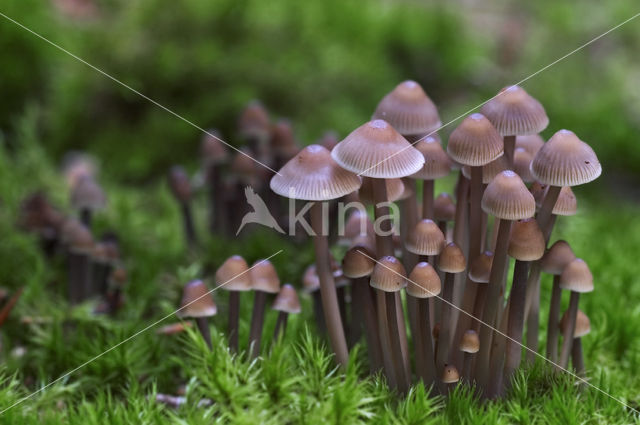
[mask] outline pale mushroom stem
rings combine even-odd
[[[68,291],[69,299],[72,304],[76,304],[82,302],[88,297],[91,286],[91,265],[88,254],[83,253],[69,252],[68,256],[69,280],[69,284]]]
[[[577,375],[583,377],[585,369],[583,353],[581,339],[579,336],[578,338],[574,338],[572,350],[572,359],[573,367],[575,370]]]
[[[212,350],[212,343],[210,331],[207,317],[196,317],[195,320],[197,327],[209,349]]]
[[[181,202],[181,206],[185,235],[188,245],[192,247],[196,245],[196,236],[194,222],[190,204],[187,202]]]
[[[516,137],[515,135],[503,136],[504,150],[504,155],[507,161],[508,168],[511,169],[513,168]]]
[[[284,335],[286,331],[287,322],[288,318],[288,313],[280,310],[275,327],[273,339],[274,343],[277,342],[279,336],[282,331],[282,335]]]
[[[558,329],[558,322],[560,313],[561,291],[559,284],[560,275],[554,275],[553,280],[552,294],[550,303],[549,318],[547,329],[547,342],[546,355],[551,361],[556,362],[557,360],[557,348],[559,332]]]
[[[516,260],[514,270],[512,288],[509,298],[507,334],[511,339],[507,340],[505,366],[503,375],[508,383],[514,372],[520,365],[522,353],[522,342],[524,322],[524,308],[527,278],[528,276],[529,262]]]
[[[251,324],[250,331],[249,344],[250,358],[256,358],[260,352],[262,329],[263,329],[266,300],[267,296],[266,292],[260,291],[255,291]]]
[[[316,260],[316,269],[319,279],[322,304],[324,317],[328,332],[331,346],[336,356],[336,361],[345,368],[348,363],[348,351],[342,321],[338,304],[335,283],[330,264],[328,241],[326,234],[323,231],[323,223],[322,202],[316,202],[312,205],[310,213],[312,229],[314,233],[313,238]]]
[[[574,340],[573,336],[575,332],[576,320],[577,316],[580,293],[572,291],[570,297],[570,301],[568,313],[568,323],[563,332],[563,343],[559,361],[559,365],[563,368],[567,368],[572,346]]]
[[[450,325],[450,320],[452,308],[450,304],[452,300],[455,281],[455,274],[451,273],[445,273],[443,293],[443,301],[441,307],[441,314],[439,339],[438,349],[436,355],[437,370],[439,371],[443,370],[445,364],[450,363],[448,359],[449,353]]]
[[[229,315],[228,319],[229,335],[229,346],[232,353],[236,353],[238,351],[239,329],[239,311],[240,293],[237,291],[229,291]]]
[[[423,181],[423,185],[422,196],[423,196],[422,203],[422,219],[433,219],[434,215],[434,181],[430,179]]]
[[[357,320],[361,321],[364,328],[365,337],[367,342],[368,353],[370,364],[370,368],[373,373],[383,368],[383,358],[376,319],[376,309],[372,292],[366,277],[364,278],[357,278],[352,281],[352,290],[354,302],[356,299],[361,307],[357,310],[360,315]]]
[[[480,326],[480,349],[478,359],[476,366],[476,377],[481,388],[488,389],[490,364],[489,363],[492,344],[493,329],[488,326],[494,326],[497,318],[500,298],[500,292],[506,277],[506,267],[508,263],[507,250],[509,243],[510,233],[512,224],[512,220],[500,220],[497,243],[487,289],[486,303],[482,317],[483,322],[487,325]]]

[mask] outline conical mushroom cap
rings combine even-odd
[[[503,155],[495,160],[487,164],[482,167],[482,180],[483,184],[489,184],[499,173],[508,169],[508,165],[507,160]],[[462,166],[462,172],[467,179],[471,179],[471,171],[469,166]]]
[[[434,202],[434,218],[438,221],[453,221],[455,217],[456,206],[453,200],[449,194],[444,192],[439,194],[436,198]]]
[[[416,149],[391,126],[384,120],[375,120],[364,124],[351,133],[332,150],[331,155],[340,166],[350,171],[366,177],[389,179],[404,177],[415,173],[421,169],[424,163],[424,159],[421,153]]]
[[[248,291],[252,289],[251,276],[247,262],[241,256],[235,255],[228,258],[217,270],[215,274],[215,282],[216,286],[229,291]]]
[[[469,270],[469,279],[477,283],[488,283],[490,278],[491,269],[494,257],[492,252],[486,251],[476,257],[471,263]]]
[[[514,152],[514,170],[522,179],[526,183],[530,183],[535,180],[532,175],[530,169],[531,162],[533,158],[533,155],[529,153],[529,152],[522,148],[516,148]]]
[[[451,134],[447,147],[447,152],[453,160],[463,165],[476,166],[483,166],[493,161],[503,154],[503,140],[491,123],[483,114],[475,113],[467,117]]]
[[[458,273],[463,272],[466,268],[466,260],[463,252],[454,242],[450,242],[443,249],[438,258],[438,269],[443,272],[448,273]]]
[[[408,295],[417,298],[429,298],[439,295],[441,291],[441,281],[439,276],[435,269],[428,262],[420,262],[413,269],[409,276],[406,290]]]
[[[168,183],[172,193],[177,200],[181,202],[188,202],[191,197],[191,184],[189,178],[187,174],[183,168],[179,166],[173,166],[170,170],[168,176]]]
[[[280,119],[270,128],[270,144],[277,153],[288,152],[292,146],[296,146],[297,142],[293,130],[291,122],[286,119]]]
[[[421,170],[411,175],[410,178],[425,180],[433,180],[446,176],[450,173],[452,165],[451,161],[447,154],[442,147],[440,141],[432,136],[429,136],[415,143],[414,146],[423,156],[425,161]]]
[[[454,365],[445,365],[444,369],[442,374],[441,381],[446,384],[452,384],[458,382],[460,378],[459,375],[458,371]]]
[[[176,313],[181,317],[193,317],[191,318],[207,317],[214,316],[217,312],[217,308],[212,297],[204,283],[200,280],[195,280],[185,285],[179,311]]]
[[[470,329],[470,330],[465,331],[460,341],[459,350],[468,353],[476,353],[479,351],[480,345],[479,337],[476,331]]]
[[[429,219],[424,219],[419,221],[413,231],[408,234],[405,242],[407,250],[418,255],[439,255],[443,248],[445,243],[444,235],[435,222]]]
[[[532,157],[535,156],[540,149],[544,144],[544,139],[538,134],[532,134],[528,135],[520,135],[516,137],[515,148],[522,148],[528,152]]]
[[[544,255],[546,243],[541,230],[537,222],[533,217],[528,219],[520,220],[513,224],[508,250],[508,255],[520,261],[534,261],[539,259]]]
[[[349,278],[358,278],[368,276],[372,273],[376,262],[372,259],[376,256],[374,254],[363,247],[352,247],[346,252],[342,262],[342,271],[344,275]]]
[[[238,123],[239,129],[242,134],[247,137],[262,137],[268,135],[269,127],[270,123],[268,113],[260,101],[252,100],[245,108],[240,115]]]
[[[357,190],[362,185],[359,177],[341,167],[332,159],[329,150],[319,145],[311,145],[306,147],[279,170],[279,174],[275,174],[271,180],[270,187],[276,193],[287,198],[314,201],[322,201],[338,198]]]
[[[560,280],[559,285],[561,289],[569,290],[573,292],[585,293],[593,291],[594,288],[593,283],[593,277],[585,261],[579,258],[570,262],[565,268],[560,276]]]
[[[406,270],[400,261],[396,258],[392,256],[386,256],[378,260],[371,275],[370,284],[373,288],[381,290],[385,292],[398,292],[407,285],[406,278]]]
[[[531,171],[534,178],[543,184],[558,186],[574,186],[587,183],[597,178],[602,171],[600,162],[591,147],[582,141],[572,132],[568,130],[560,130],[552,136],[550,140],[538,151],[531,164]]]
[[[516,220],[528,218],[534,216],[536,207],[534,198],[524,184],[521,178],[512,171],[508,170],[500,173],[494,179],[486,188],[482,200],[482,209],[489,214],[491,214],[498,218],[506,220]]]
[[[390,202],[394,202],[400,199],[405,189],[404,184],[400,178],[385,179],[387,195],[387,200]],[[373,178],[363,177],[362,180],[362,184],[358,192],[358,195],[361,202],[365,204],[375,204],[373,189]]]
[[[383,119],[393,126],[397,131],[404,135],[412,135],[425,134],[436,130],[442,125],[436,108],[434,104],[424,91],[420,85],[414,81],[404,81],[397,86],[380,101],[373,115],[372,119]]]
[[[80,178],[72,189],[71,196],[71,204],[74,209],[87,209],[93,211],[104,208],[106,201],[105,195],[102,189],[92,177],[85,176]]]
[[[552,211],[552,213],[556,215],[567,216],[571,216],[576,214],[577,210],[577,199],[571,188],[568,186],[564,186],[561,190],[557,200]]]
[[[580,310],[577,311],[575,330],[574,333],[574,338],[580,338],[590,333],[591,330],[590,321],[587,315]],[[562,316],[559,325],[560,329],[564,332],[568,325],[569,317],[568,315],[569,311],[567,310]]]
[[[319,290],[320,286],[319,277],[317,273],[315,264],[311,264],[306,268],[302,278],[303,288],[304,292],[309,293],[315,292],[315,291]]]
[[[516,85],[503,88],[498,95],[497,95],[482,106],[481,111],[492,123],[501,135],[505,136],[514,135],[535,134],[543,130],[547,127],[549,120],[542,105],[522,88]]]
[[[90,230],[79,221],[74,219],[66,221],[61,230],[61,238],[63,243],[67,245],[72,252],[78,253],[89,254],[93,251],[94,245],[94,240]]]
[[[400,180],[402,181],[403,185],[403,191],[399,197],[398,200],[399,201],[405,200],[411,197],[414,193],[414,192],[411,188],[407,183],[409,179],[409,177],[405,177],[401,179]]]
[[[364,208],[355,208],[348,217],[344,225],[343,240],[349,241],[349,243],[357,237],[361,235],[374,234],[373,224]]]
[[[374,232],[370,232],[372,233],[359,235],[353,239],[351,245],[350,243],[350,248],[356,247],[360,247],[364,248],[370,252],[376,252],[376,245],[375,241]]]
[[[230,157],[229,152],[225,144],[220,140],[222,139],[220,133],[214,129],[209,129],[202,139],[201,148],[201,157],[206,164],[219,164],[227,161]]]
[[[280,281],[274,266],[269,260],[257,260],[249,271],[253,290],[271,293],[278,293],[280,289]]]
[[[274,310],[284,312],[291,314],[296,314],[301,312],[301,307],[297,293],[295,289],[292,285],[288,284],[284,284],[281,288],[278,294],[273,303],[272,308]]]
[[[572,261],[576,259],[576,257],[569,244],[563,240],[559,240],[554,243],[544,255],[541,260],[541,269],[546,273],[554,275],[560,275],[568,264]]]

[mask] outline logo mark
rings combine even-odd
[[[241,223],[236,233],[236,237],[240,233],[244,226],[251,223],[255,223],[275,230],[284,235],[285,231],[283,230],[269,211],[266,204],[262,199],[251,187],[247,186],[244,191],[247,203],[253,208],[253,211],[246,213],[242,219]]]

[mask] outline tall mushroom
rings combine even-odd
[[[447,193],[443,192],[437,196],[434,202],[434,218],[440,229],[445,237],[445,240],[449,241],[447,234],[447,223],[455,220],[456,206],[451,196]]]
[[[222,233],[227,225],[226,220],[226,216],[222,213],[225,207],[225,199],[223,191],[223,168],[230,158],[228,150],[224,143],[222,143],[220,133],[214,129],[209,129],[203,138],[201,145],[201,154],[203,165],[203,169],[207,185],[209,209],[209,229],[211,233]]]
[[[341,197],[357,190],[361,184],[360,178],[338,165],[328,150],[320,145],[310,145],[305,148],[286,164],[279,171],[272,179],[270,185],[272,190],[279,195],[293,199],[315,201],[310,208],[312,235],[314,243],[316,259],[316,268],[319,279],[325,322],[328,329],[331,346],[340,365],[346,366],[348,359],[348,351],[338,304],[334,279],[331,268],[330,255],[327,236],[329,231],[323,212],[323,204],[330,200]]]
[[[194,280],[185,285],[181,302],[180,307],[177,313],[179,317],[188,318],[194,318],[196,322],[198,329],[210,350],[212,346],[211,336],[207,318],[213,316],[217,313],[217,308],[210,292],[201,280]]]
[[[183,168],[179,166],[175,166],[170,169],[168,176],[168,182],[172,193],[180,205],[183,222],[183,226],[186,240],[190,247],[196,245],[196,236],[195,229],[191,207],[191,198],[192,194],[190,181],[188,176]]]
[[[280,281],[276,270],[272,263],[268,260],[257,260],[249,270],[251,284],[254,291],[254,302],[250,329],[249,342],[249,350],[251,359],[256,357],[260,354],[261,339],[264,322],[265,307],[267,299],[267,294],[277,294],[280,289]]]
[[[585,370],[581,338],[591,332],[591,328],[589,318],[582,311],[578,310],[575,325],[575,330],[573,334],[572,353],[572,363],[577,375],[582,376]],[[569,313],[567,310],[563,315],[560,321],[559,326],[563,333],[567,330],[568,333],[569,319]]]
[[[320,334],[326,334],[326,326],[324,316],[320,291],[320,281],[317,273],[315,264],[311,264],[306,268],[302,277],[303,291],[312,297],[314,315],[317,328]]]
[[[285,334],[289,314],[297,314],[301,312],[301,307],[296,290],[291,284],[284,284],[281,288],[272,306],[272,309],[278,311],[279,313],[274,331],[273,341],[277,341],[280,333]]]
[[[90,256],[94,246],[94,240],[88,228],[78,221],[74,219],[70,219],[63,225],[61,233],[62,241],[66,246],[68,250],[68,280],[69,278],[68,293],[69,299],[72,304],[76,304],[83,301],[89,296],[92,285],[92,278]]]
[[[106,203],[106,197],[100,185],[90,176],[81,176],[76,182],[71,191],[71,204],[73,208],[79,211],[80,220],[87,228],[91,229],[92,216],[94,212],[105,207]]]
[[[235,255],[228,258],[217,270],[215,274],[215,281],[216,287],[221,287],[229,293],[228,329],[229,347],[232,352],[238,352],[239,327],[240,305],[240,292],[250,291],[252,289],[251,278],[248,265],[243,257]]]
[[[421,170],[411,176],[414,179],[418,179],[423,181],[422,204],[422,218],[434,219],[434,180],[446,176],[450,173],[452,165],[451,161],[442,147],[440,141],[431,135],[416,142],[414,146],[424,155],[425,162]]]

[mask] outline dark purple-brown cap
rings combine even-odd
[[[533,158],[540,149],[544,144],[544,139],[538,134],[532,134],[528,135],[520,135],[516,137],[515,147],[525,149]]]
[[[209,317],[215,315],[217,312],[217,308],[215,303],[211,294],[205,285],[202,280],[195,280],[185,285],[179,311],[176,313],[180,317],[190,318]]]
[[[450,173],[452,165],[451,160],[443,148],[439,140],[432,136],[428,136],[425,138],[420,140],[413,145],[424,156],[424,164],[420,171],[411,175],[410,178],[425,180],[433,180],[447,176]]]
[[[272,263],[268,260],[257,260],[249,271],[252,287],[253,290],[271,293],[278,293],[280,289],[280,281],[276,270]]]
[[[546,245],[544,236],[537,222],[534,218],[530,218],[517,221],[513,225],[507,254],[519,261],[534,261],[540,259],[544,254]]]
[[[422,135],[436,130],[442,125],[436,108],[434,104],[417,82],[408,80],[401,83],[382,99],[378,105],[373,115],[372,119],[383,119],[393,126],[397,131],[404,135]]]
[[[425,255],[427,256],[440,254],[445,244],[445,238],[442,232],[435,222],[429,219],[424,219],[419,221],[413,230],[407,235],[405,243],[407,250],[418,255]]]
[[[436,198],[434,202],[434,217],[436,221],[453,221],[455,218],[456,206],[451,196],[447,193],[444,192],[439,194]]]
[[[188,202],[191,197],[191,184],[189,178],[187,174],[183,168],[179,166],[173,166],[169,171],[168,177],[168,181],[171,191],[175,198],[181,202]]]
[[[357,190],[361,184],[361,178],[341,167],[333,160],[329,151],[320,145],[311,145],[306,147],[279,170],[279,174],[273,175],[270,185],[272,190],[276,193],[287,198],[314,201],[321,201],[335,199]]]
[[[74,209],[87,209],[93,211],[104,208],[106,204],[106,197],[101,187],[92,177],[85,176],[78,179],[71,191],[71,204]]]
[[[469,275],[469,279],[477,283],[489,283],[490,275],[494,257],[492,251],[486,251],[479,255],[471,262],[468,275]]]
[[[424,164],[424,156],[416,149],[389,124],[382,120],[375,120],[364,124],[352,132],[333,149],[331,153],[336,162],[345,169],[363,176],[383,179],[404,177],[418,172]]]
[[[541,268],[546,273],[554,275],[560,275],[568,264],[572,261],[576,259],[575,255],[569,244],[563,240],[559,240],[554,243],[544,255],[541,260]]]
[[[248,265],[244,258],[238,255],[235,255],[228,258],[217,270],[215,274],[215,283],[217,288],[221,288],[230,291],[248,291],[252,289],[251,278]]]
[[[414,267],[409,276],[406,290],[408,295],[417,298],[427,298],[434,297],[440,294],[442,287],[440,277],[432,265],[426,262],[420,262]]]
[[[574,338],[580,338],[590,333],[591,330],[590,321],[587,315],[580,310],[577,311],[576,321],[575,325]],[[564,332],[567,327],[568,327],[569,315],[568,316],[569,311],[567,310],[562,316],[559,325],[560,329]]]
[[[385,179],[386,190],[387,194],[387,200],[390,202],[395,202],[401,198],[406,187],[400,178],[391,178],[389,179]],[[373,179],[366,177],[362,177],[362,184],[358,192],[358,194],[360,201],[366,204],[374,204]]]
[[[459,350],[464,352],[473,354],[479,352],[480,344],[479,337],[476,331],[471,329],[464,332],[460,342]]]
[[[531,171],[534,178],[542,184],[557,186],[574,186],[584,184],[596,179],[601,173],[602,169],[599,160],[591,147],[581,140],[572,132],[568,130],[559,130],[551,138],[538,152],[531,163]]]
[[[278,294],[273,303],[272,308],[274,310],[284,312],[290,314],[296,314],[301,312],[301,307],[297,293],[294,287],[287,283],[282,286]]]
[[[534,216],[536,208],[535,200],[519,176],[514,172],[509,169],[498,174],[486,188],[482,200],[482,209],[489,214],[501,219],[508,220],[516,220],[528,218]]]
[[[438,258],[438,269],[443,272],[448,273],[458,273],[463,272],[466,268],[466,259],[462,251],[454,242],[450,242],[443,249]]]
[[[594,288],[593,281],[593,277],[585,261],[579,258],[569,262],[562,272],[559,283],[560,288],[574,292],[583,293],[591,292]]]
[[[371,275],[370,284],[373,288],[386,292],[398,292],[407,285],[406,278],[406,270],[400,261],[396,258],[392,256],[385,256],[378,260]]]
[[[483,115],[479,113],[474,113],[463,120],[461,124],[451,133],[447,147],[447,151],[453,160],[461,164],[472,166],[483,166],[503,155],[503,141],[500,135],[488,119]]]
[[[342,262],[342,271],[344,275],[349,278],[358,278],[368,276],[372,273],[376,262],[372,259],[376,256],[370,251],[364,247],[357,246],[351,248],[346,252]]]
[[[501,135],[505,136],[514,135],[535,134],[543,130],[547,127],[549,120],[543,107],[536,99],[531,96],[520,86],[515,85],[504,88],[494,97],[482,106],[481,111],[492,123]]]
[[[207,164],[218,164],[226,162],[230,156],[227,146],[222,141],[222,137],[219,131],[215,129],[209,129],[202,138],[201,147],[201,154],[203,161]]]

